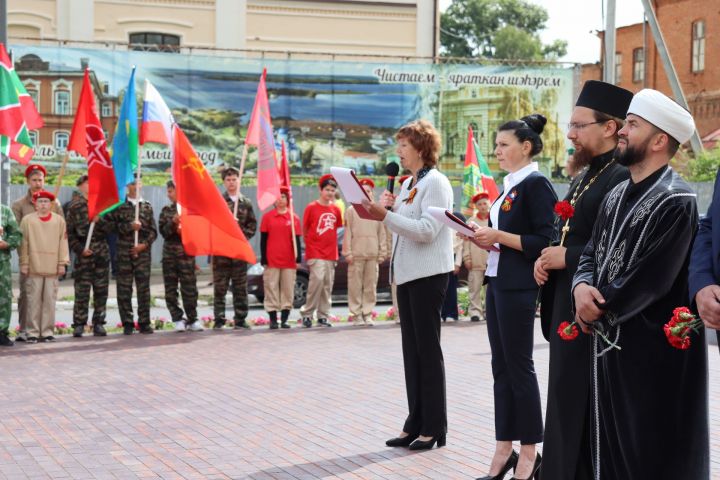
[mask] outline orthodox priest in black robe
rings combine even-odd
[[[574,160],[586,168],[575,178],[564,200],[573,205],[574,213],[567,223],[558,218],[554,245],[543,250],[535,265],[535,279],[541,286],[541,319],[543,334],[550,344],[550,359],[545,431],[541,476],[542,480],[589,480],[593,478],[591,443],[591,414],[590,403],[592,360],[590,336],[583,335],[570,342],[562,340],[557,331],[560,324],[573,319],[570,291],[572,279],[583,251],[590,238],[600,205],[606,194],[619,183],[630,177],[627,168],[618,164],[614,157],[619,131],[633,95],[630,91],[605,82],[586,81],[571,115],[567,136],[575,148]]]
[[[631,178],[615,187],[602,203],[591,239],[584,251],[572,284],[576,320],[585,332],[592,332],[593,370],[593,458],[596,479],[610,480],[659,479],[709,479],[709,459],[707,377],[707,356],[704,330],[693,335],[691,348],[684,350],[675,349],[668,343],[662,326],[669,321],[675,308],[687,305],[687,271],[690,250],[698,219],[695,195],[689,186],[668,164],[680,144],[690,139],[695,127],[690,113],[659,92],[647,89],[636,94],[629,108],[625,126],[620,131],[617,161],[630,169]]]

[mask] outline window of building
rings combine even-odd
[[[160,33],[146,32],[141,32],[137,33],[129,34],[129,42],[132,50],[153,51],[158,51],[174,53],[179,53],[180,47],[180,37],[176,35]]]
[[[34,130],[28,131],[30,139],[33,145],[36,146],[38,145],[38,131]]]
[[[69,133],[64,131],[54,131],[54,145],[55,149],[59,152],[64,152],[66,149],[69,142]]]
[[[638,48],[633,50],[633,82],[644,82],[645,62],[644,48]]]
[[[26,89],[33,102],[38,108],[39,104],[39,93],[37,89],[31,88],[33,89]]]
[[[103,117],[108,117],[112,116],[112,108],[110,103],[104,102],[103,104],[102,102],[101,115]]]
[[[693,23],[692,28],[692,72],[699,72],[704,71],[705,49],[705,24],[704,20],[700,20]]]
[[[615,58],[615,84],[620,84],[622,79],[622,54],[620,53],[616,53]]]
[[[55,102],[54,101],[55,109],[55,115],[71,115],[70,100],[70,92],[66,90],[57,90],[54,92]]]

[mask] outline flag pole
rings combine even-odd
[[[238,194],[234,204],[233,212],[233,216],[237,219],[238,206],[242,181],[242,177],[244,172],[248,148],[248,144],[245,142],[241,158],[238,181]]]
[[[90,224],[86,240],[84,250],[88,250],[90,248],[91,238],[93,234],[95,225],[94,221],[90,223]]]
[[[142,158],[142,147],[139,147],[138,152],[138,163],[135,182],[136,193],[136,197],[137,201],[135,207],[135,222],[139,222],[139,217],[140,201],[141,197],[140,193],[141,189],[140,177]],[[138,247],[139,239],[139,230],[135,230],[134,235],[134,246]]]
[[[296,233],[294,219],[295,218],[294,211],[292,196],[292,191],[290,189],[290,218],[291,228],[292,240],[294,256],[297,260],[298,253],[296,237]]]
[[[66,168],[67,163],[69,158],[69,151],[67,151],[64,157],[58,177],[55,183],[56,183],[54,191],[54,196],[57,198],[61,187]]]

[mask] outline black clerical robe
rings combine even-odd
[[[614,149],[592,159],[586,171],[574,180],[564,200],[570,201],[577,191],[575,209],[564,244],[566,269],[550,271],[549,279],[541,290],[541,319],[543,334],[550,344],[550,360],[542,472],[542,480],[579,480],[592,479],[590,413],[590,400],[592,361],[590,336],[582,335],[571,342],[562,340],[556,332],[561,322],[573,320],[570,292],[571,282],[581,255],[592,234],[593,228],[602,200],[611,189],[629,177],[629,171],[612,160]],[[559,240],[564,222],[557,221],[556,235]],[[591,181],[590,187],[580,194]]]
[[[597,288],[605,299],[604,316],[595,324],[620,346],[622,350],[608,349],[598,335],[593,335],[596,388],[592,395],[599,405],[593,416],[599,428],[595,433],[600,440],[592,447],[599,457],[600,478],[609,480],[654,479],[709,479],[708,408],[706,339],[703,331],[693,335],[691,349],[679,350],[669,345],[662,327],[671,318],[673,309],[687,304],[687,269],[690,249],[698,219],[695,195],[688,184],[669,167],[664,167],[636,185],[630,180],[621,183],[611,191],[602,204],[591,239],[581,257],[572,287],[584,282]]]

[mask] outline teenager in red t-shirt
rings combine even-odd
[[[331,304],[331,296],[336,265],[338,260],[337,231],[343,221],[340,209],[334,203],[337,184],[329,173],[321,177],[318,183],[320,192],[319,198],[307,206],[304,212],[303,225],[303,235],[305,243],[305,255],[310,273],[306,303],[300,310],[304,327],[308,328],[312,327],[312,317],[317,311],[317,324],[328,327],[332,326],[328,321]]]
[[[264,291],[264,307],[270,318],[270,329],[278,329],[277,310],[281,310],[281,328],[291,328],[287,322],[293,305],[294,287],[296,276],[296,264],[300,262],[300,238],[301,232],[299,218],[288,209],[288,198],[289,190],[285,187],[281,187],[281,197],[275,203],[275,208],[263,216],[260,229],[261,233],[261,263],[265,268],[263,273]],[[293,237],[293,230],[291,224],[291,217],[294,222],[295,239]],[[297,256],[294,250],[293,245],[294,240],[297,248]]]

